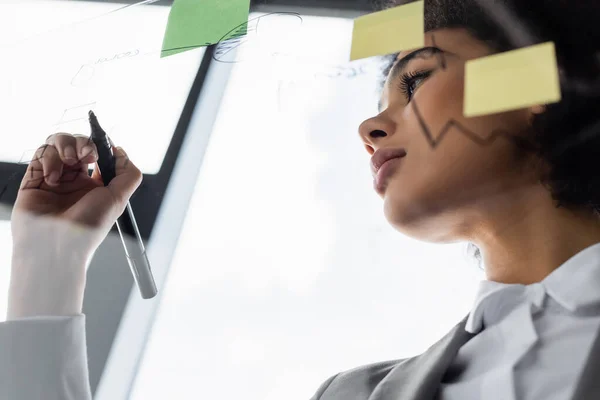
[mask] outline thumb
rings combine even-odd
[[[118,203],[118,208],[124,210],[129,199],[142,182],[143,174],[128,157],[124,150],[120,147],[112,146],[115,159],[115,169],[116,175],[110,182],[107,187],[111,192]],[[93,171],[92,178],[103,181],[97,167]]]

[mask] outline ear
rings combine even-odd
[[[537,105],[530,107],[531,114],[541,114],[546,111],[546,106],[544,105]]]
[[[545,112],[546,111],[546,107],[547,106],[538,104],[530,107],[527,109],[527,113],[528,119],[530,124],[532,124],[535,117]]]

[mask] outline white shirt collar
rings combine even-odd
[[[484,310],[488,307],[511,307],[501,303],[525,301],[524,295],[536,302],[542,303],[545,293],[551,297],[564,308],[572,312],[587,306],[600,304],[600,242],[586,248],[573,256],[552,272],[540,282],[528,285],[518,284],[508,284],[486,280],[480,281],[473,307],[466,323],[465,329],[472,333],[477,333],[482,329],[484,321]],[[493,301],[497,304],[489,303]]]

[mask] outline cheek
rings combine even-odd
[[[410,104],[404,111],[406,124],[405,129],[407,142],[407,167],[416,168],[420,171],[418,175],[427,175],[431,172],[440,175],[440,168],[446,168],[452,165],[453,160],[460,158],[470,145],[464,141],[469,140],[459,132],[457,127],[452,125],[453,121],[469,129],[471,128],[468,123],[462,115],[463,105],[463,90],[464,81],[462,73],[450,70],[445,70],[437,73],[426,81],[419,89]]]
[[[509,182],[514,182],[518,177],[509,172],[504,161],[508,158],[502,148],[490,148],[483,150],[461,140],[450,142],[451,136],[438,147],[424,156],[409,151],[402,169],[389,181],[384,200],[384,213],[387,220],[398,230],[410,236],[427,240],[442,240],[432,235],[439,234],[439,227],[452,221],[460,221],[465,212],[479,206],[481,202],[492,198]]]
[[[423,83],[408,106],[404,109],[403,118],[406,124],[404,128],[412,145],[421,152],[429,152],[433,148],[453,135],[451,131],[457,128],[448,128],[448,124],[454,121],[462,125],[468,126],[468,121],[463,116],[464,75],[461,71],[447,69],[436,73]],[[421,143],[429,143],[428,148],[421,147]]]
[[[439,130],[451,119],[462,123],[464,121],[463,112],[464,86],[464,76],[462,71],[452,70],[445,70],[439,72],[432,77],[431,82],[425,82],[430,85],[422,93],[422,99],[417,100],[420,109],[423,109],[422,115],[426,121],[431,121],[430,124]]]
[[[424,83],[421,91],[418,91],[410,107],[406,107],[406,120],[410,122],[411,130],[416,129],[422,133],[429,131],[432,141],[436,143],[448,140],[448,136],[454,136],[473,137],[481,142],[500,132],[516,134],[524,130],[529,123],[527,109],[518,110],[475,117],[467,117],[463,116],[464,104],[464,71],[460,68],[450,68],[437,73]],[[447,130],[448,124],[454,122],[455,126]],[[462,130],[463,134],[454,132],[456,130]],[[418,108],[418,113],[414,108]]]
[[[484,192],[507,177],[506,162],[511,146],[503,140],[495,140],[491,145],[484,145],[473,140],[473,134],[477,135],[481,140],[485,140],[496,126],[505,124],[506,119],[498,116],[488,116],[477,118],[464,118],[462,114],[464,82],[462,73],[443,71],[423,84],[411,103],[405,110],[404,142],[407,146],[407,156],[403,165],[389,185],[385,200],[385,215],[396,226],[408,227],[421,224],[426,218],[455,211],[471,204],[486,193]],[[464,134],[455,126],[448,129],[448,122],[454,120],[472,134]]]

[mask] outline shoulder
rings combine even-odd
[[[310,400],[364,400],[368,399],[376,387],[388,374],[392,369],[407,359],[398,359],[373,363],[353,368],[339,373],[330,377],[322,383],[317,392]]]

